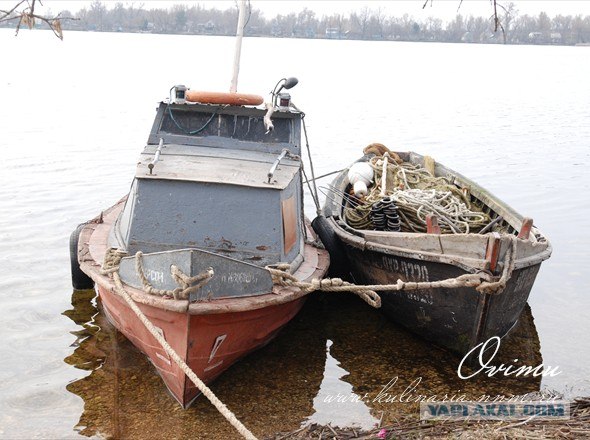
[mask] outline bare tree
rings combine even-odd
[[[343,34],[344,34],[345,30],[344,31],[344,26],[346,22],[346,20],[342,14],[336,14],[332,16],[329,27],[336,28],[338,31],[338,35],[340,39]]]
[[[360,12],[359,14],[355,13],[351,13],[351,20],[358,28],[362,39],[367,39],[367,31],[371,15],[369,8],[365,6]]]
[[[509,2],[506,6],[501,6],[504,12],[503,17],[503,26],[504,31],[503,34],[504,44],[507,44],[507,39],[512,30],[511,25],[513,21],[517,15],[517,8],[513,2]]]
[[[62,20],[75,20],[75,18],[59,15],[52,17],[38,14],[35,10],[37,5],[38,4],[42,6],[41,0],[19,0],[11,10],[0,10],[0,23],[10,21],[17,21],[16,32],[17,36],[22,25],[32,29],[37,22],[43,22],[48,26],[59,39],[63,40]]]
[[[453,20],[447,24],[447,38],[452,42],[458,42],[462,41],[462,39],[467,30],[464,22],[463,15],[457,14],[454,20]]]
[[[365,5],[358,11],[344,15],[338,14],[324,15],[319,19],[310,8],[266,19],[260,11],[253,9],[249,18],[248,35],[281,37],[332,38],[337,34],[338,38],[416,41],[443,41],[497,43],[503,41],[498,32],[491,33],[500,29],[505,43],[564,44],[586,43],[590,41],[590,17],[558,16],[552,19],[545,12],[534,16],[518,15],[515,5],[508,0],[489,1],[496,8],[492,18],[458,16],[443,27],[443,20],[430,18],[420,21],[406,14],[400,17],[385,15],[382,9],[371,10]],[[38,0],[8,0],[15,7],[0,11],[0,27],[12,27],[18,30],[24,25],[31,28],[48,26],[59,38],[63,38],[62,29],[133,32],[178,33],[230,35],[234,32],[237,15],[237,8],[216,9],[204,7],[198,4],[188,7],[184,5],[168,8],[143,10],[143,3],[138,7],[131,3],[118,2],[110,4],[103,0],[94,0],[85,7],[74,13],[65,10],[56,16]],[[75,16],[76,22],[60,22]],[[453,0],[460,8],[461,0]],[[435,6],[435,0],[429,0]],[[498,14],[497,21],[493,18]]]
[[[426,35],[426,39],[431,41],[435,41],[440,39],[442,34],[442,20],[439,18],[429,17],[424,28]]]
[[[498,29],[502,30],[505,40],[505,30],[503,25],[498,14],[498,9],[499,7],[505,10],[505,8],[496,1],[498,0],[490,0],[490,3],[493,9],[493,15],[490,17],[494,25],[494,32],[498,32]],[[423,5],[423,9],[430,4],[432,6],[434,0],[425,0]],[[463,4],[463,0],[459,0],[458,10],[460,9],[462,4]]]

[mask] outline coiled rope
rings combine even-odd
[[[387,164],[386,186],[385,195],[390,197],[394,202],[401,221],[401,229],[405,232],[426,232],[426,215],[433,214],[437,216],[442,233],[464,233],[477,232],[490,223],[490,217],[478,208],[472,205],[467,190],[462,190],[453,184],[451,177],[436,177],[427,169],[418,165],[405,162],[401,164],[394,160]],[[344,217],[350,226],[357,229],[375,229],[370,214],[372,206],[383,198],[381,184],[383,171],[383,159],[379,157],[373,157],[369,162],[374,169],[375,184],[364,199],[348,198],[348,204],[344,209]]]

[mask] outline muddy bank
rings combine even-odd
[[[343,429],[313,424],[288,433],[279,433],[266,439],[269,440],[322,439],[340,440],[359,439],[412,439],[416,438],[435,439],[446,439],[450,438],[467,439],[477,438],[486,439],[586,439],[590,437],[590,397],[576,398],[570,405],[570,418],[555,421],[535,420],[512,422],[441,421],[437,422],[430,422],[420,421],[418,415],[402,417],[396,423],[366,431],[351,428]]]

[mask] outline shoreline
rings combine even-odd
[[[337,38],[322,36],[317,36],[313,37],[293,35],[281,35],[251,34],[244,34],[244,38],[260,38],[283,39],[306,40],[356,41],[377,42],[404,43],[427,43],[450,44],[473,45],[527,46],[572,47],[590,47],[590,43],[575,43],[571,44],[547,42],[518,42],[484,41],[480,42],[474,41],[446,41],[434,40],[395,38],[367,38],[345,37]],[[204,33],[182,32],[174,32],[131,30],[98,30],[70,28],[64,25],[63,29],[64,33],[76,32],[128,34],[159,35],[195,36],[212,37],[235,37],[232,33]],[[51,31],[47,26],[37,26],[30,30]],[[0,26],[0,29],[16,30],[15,26]]]
[[[404,416],[398,419],[396,424],[380,426],[367,431],[352,427],[346,428],[341,428],[325,425],[311,424],[290,432],[281,432],[269,437],[263,437],[267,440],[334,439],[342,440],[357,439],[384,439],[417,438],[442,439],[453,438],[466,439],[475,437],[489,439],[524,438],[578,438],[583,439],[590,437],[590,397],[577,397],[570,402],[570,414],[569,418],[550,420],[545,419],[539,420],[532,418],[516,421],[492,421],[464,420],[424,421],[420,419],[418,414]]]

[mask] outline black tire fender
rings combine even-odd
[[[92,289],[94,286],[94,281],[81,270],[78,258],[78,243],[80,234],[85,225],[86,224],[80,224],[72,233],[70,237],[70,251],[71,273],[72,284],[73,288],[77,290]]]
[[[328,272],[330,277],[336,277],[346,279],[350,279],[350,265],[342,244],[336,235],[325,216],[319,215],[311,223],[313,229],[320,239],[325,248],[328,252],[330,256],[330,267]]]

